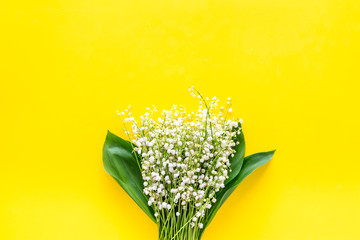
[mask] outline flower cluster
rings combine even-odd
[[[225,187],[224,183],[231,171],[229,157],[235,153],[234,146],[238,143],[235,136],[241,132],[240,124],[242,120],[229,119],[232,111],[230,97],[225,108],[219,106],[219,100],[215,97],[210,100],[204,97],[193,88],[189,88],[191,95],[200,99],[199,109],[195,112],[187,113],[184,107],[174,105],[170,110],[161,112],[161,116],[154,120],[157,111],[154,106],[140,118],[139,124],[133,117],[130,108],[118,115],[126,115],[125,122],[131,122],[132,133],[127,132],[133,144],[134,149],[141,158],[141,169],[144,182],[144,193],[149,197],[148,204],[153,208],[158,222],[165,226],[169,215],[173,215],[178,221],[184,224],[189,224],[191,228],[204,228],[203,219],[207,210],[216,202],[216,192]]]

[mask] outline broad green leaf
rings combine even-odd
[[[249,175],[257,168],[265,164],[270,161],[275,151],[274,149],[273,151],[263,152],[258,153],[245,157],[243,165],[239,173],[231,182],[227,184],[223,190],[219,192],[216,197],[217,201],[212,207],[208,213],[207,216],[204,229],[208,226],[220,208],[226,200],[241,182],[243,180]],[[201,234],[202,235],[203,231]]]
[[[155,220],[153,209],[148,206],[148,201],[146,197],[143,192],[143,181],[140,170],[139,165],[133,152],[131,144],[127,141],[115,135],[108,131],[106,139],[104,144],[103,151],[103,164],[105,169],[119,184],[138,205],[156,224],[156,218]]]
[[[243,164],[245,152],[245,141],[244,137],[243,130],[241,127],[241,125],[239,122],[239,127],[241,128],[241,132],[236,137],[235,142],[239,142],[239,145],[236,145],[234,148],[236,152],[235,151],[234,157],[229,157],[229,158],[231,165],[231,169],[232,171],[228,174],[229,178],[225,181],[225,185],[226,185],[230,182],[237,176],[241,169]]]
[[[244,159],[244,163],[243,167],[240,172],[240,173],[234,180],[231,184],[231,185],[236,186],[238,186],[243,179],[244,179],[254,171],[254,170],[270,161],[272,157],[276,150],[271,150],[273,151],[262,152],[256,153],[248,156]]]

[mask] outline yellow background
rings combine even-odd
[[[173,103],[194,106],[198,103],[186,91],[192,84],[207,96],[232,97],[235,115],[244,119],[244,130],[247,143],[247,154],[277,148],[276,153],[271,163],[257,171],[243,182],[222,208],[204,235],[204,240],[232,239],[261,240],[351,240],[360,239],[359,84],[360,3],[356,0],[330,1],[243,0],[139,1],[109,0],[20,1],[0,0],[0,45],[1,151],[0,239],[10,240],[17,239],[157,239],[157,228],[102,168],[102,146],[107,129],[123,136],[121,123],[114,112],[131,104],[136,114],[142,113],[147,106],[154,104],[160,109],[167,108]]]

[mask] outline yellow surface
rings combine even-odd
[[[244,119],[244,129],[247,142],[247,154],[277,148],[277,152],[271,164],[261,168],[245,180],[222,208],[204,235],[204,240],[232,239],[261,240],[351,240],[360,239],[359,86],[360,26],[360,4],[358,0],[330,1],[287,1],[283,0],[227,1],[134,1],[111,0],[15,1],[0,0],[0,37],[1,158],[0,240],[24,239],[28,240],[57,239],[156,239],[157,228],[102,168],[102,145],[108,128],[119,135],[123,129],[114,111],[132,104],[135,113],[142,113],[148,105],[155,104],[160,109],[169,107],[171,103],[189,106],[197,103],[186,90],[192,84],[207,96],[232,97],[235,115]]]

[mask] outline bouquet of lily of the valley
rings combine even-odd
[[[128,141],[108,132],[103,149],[103,161],[105,170],[112,176],[158,227],[158,238],[162,240],[197,240],[201,238],[205,229],[210,223],[221,206],[244,178],[256,169],[266,163],[272,158],[274,151],[263,152],[244,157],[245,149],[245,144],[242,126],[242,120],[231,117],[232,110],[230,97],[225,106],[220,106],[217,98],[205,98],[193,87],[189,89],[192,96],[200,98],[199,111],[188,113],[182,105],[178,106],[174,105],[170,110],[158,113],[154,106],[150,109],[136,121],[132,115],[130,107],[123,112],[117,112],[123,120]],[[127,125],[131,125],[132,132],[128,131]],[[154,119],[156,115],[161,117]]]

